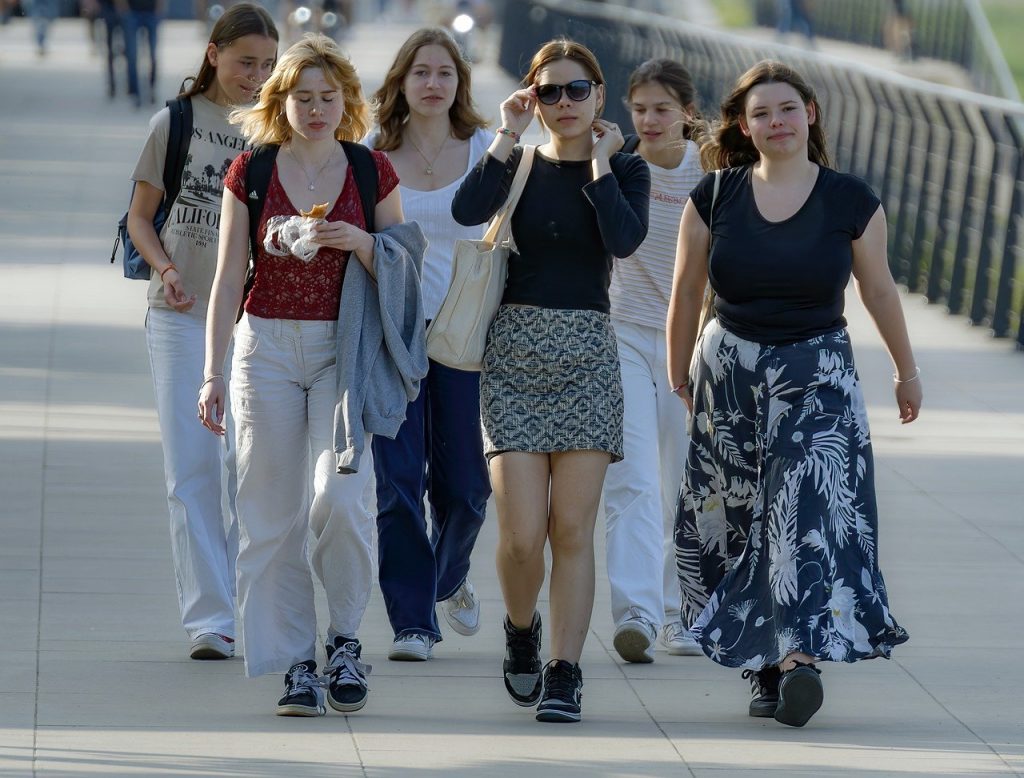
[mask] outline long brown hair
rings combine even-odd
[[[454,136],[461,140],[469,139],[478,128],[486,127],[488,123],[477,111],[472,98],[471,69],[451,35],[442,28],[424,28],[415,32],[402,44],[380,87],[371,98],[370,102],[376,114],[379,131],[374,146],[381,151],[392,151],[400,147],[402,142],[402,132],[410,113],[409,105],[401,87],[414,63],[416,55],[423,46],[438,45],[448,52],[455,66],[458,83],[453,104],[449,110],[449,118]]]
[[[291,138],[292,130],[287,121],[284,103],[289,91],[293,89],[306,68],[319,68],[328,82],[341,91],[344,107],[344,116],[335,134],[337,140],[358,141],[366,134],[370,126],[369,108],[363,96],[361,85],[354,66],[333,40],[325,35],[310,33],[289,48],[281,57],[273,73],[260,90],[258,101],[254,107],[237,109],[230,116],[231,122],[240,124],[243,136],[253,145],[283,143]]]
[[[627,102],[632,99],[634,91],[641,86],[652,83],[662,86],[679,104],[682,109],[688,114],[688,118],[684,123],[682,135],[684,139],[698,141],[706,131],[706,124],[696,109],[697,92],[691,74],[685,66],[675,60],[664,58],[654,58],[646,61],[637,67],[630,76],[627,89]]]
[[[738,79],[734,88],[721,105],[721,119],[710,140],[702,147],[701,157],[704,168],[710,170],[753,164],[759,160],[760,156],[751,139],[743,134],[739,119],[744,116],[747,94],[756,86],[771,83],[786,83],[797,91],[805,106],[813,106],[815,113],[815,122],[809,126],[808,143],[808,159],[822,166],[831,167],[823,123],[823,112],[813,89],[795,70],[778,61],[765,60],[753,66]]]
[[[253,34],[264,36],[279,42],[279,33],[270,14],[260,6],[249,3],[240,3],[230,7],[214,24],[209,41],[219,49],[224,49],[242,37]],[[208,55],[204,52],[203,60],[195,76],[188,77],[182,82],[179,97],[192,97],[209,89],[216,77],[216,67],[211,64]]]
[[[551,63],[562,60],[568,60],[576,62],[583,67],[593,81],[602,86],[606,83],[602,71],[596,57],[590,49],[580,43],[564,38],[559,38],[548,42],[539,49],[532,59],[529,70],[522,82],[525,87],[535,84],[539,71]],[[594,118],[600,117],[604,107],[604,101],[599,99]]]

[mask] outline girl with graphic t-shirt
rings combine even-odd
[[[388,659],[420,662],[430,657],[433,644],[441,638],[434,607],[438,601],[449,625],[460,634],[473,635],[479,628],[479,602],[468,576],[470,557],[485,515],[490,488],[479,422],[479,372],[456,370],[432,361],[418,398],[410,404],[397,438],[373,437],[373,456],[376,470],[379,582],[395,637]],[[460,226],[451,215],[452,198],[468,172],[485,152],[492,139],[471,100],[470,68],[447,31],[436,28],[417,31],[402,45],[375,98],[379,128],[367,144],[386,152],[403,181],[401,189],[405,219],[419,223],[429,241],[422,277],[425,316],[429,321],[438,313],[448,288],[456,239],[481,239],[483,228]],[[426,491],[432,510],[432,527],[429,537],[422,498]]]
[[[604,486],[607,570],[615,628],[612,645],[625,661],[644,663],[654,661],[657,634],[670,655],[701,654],[680,616],[681,597],[672,538],[676,498],[687,448],[686,411],[668,384],[665,342],[665,323],[671,289],[674,256],[682,210],[689,193],[703,175],[699,147],[692,137],[697,131],[695,109],[696,91],[688,70],[674,60],[658,59],[645,62],[631,74],[626,99],[637,135],[627,138],[627,149],[636,143],[636,153],[647,161],[652,178],[648,236],[632,256],[616,259],[610,287],[611,315],[617,340],[624,395],[624,460],[609,467]]]
[[[363,665],[357,632],[372,588],[372,518],[363,499],[373,466],[364,462],[355,472],[339,475],[334,450],[335,412],[339,397],[337,354],[344,339],[359,338],[359,332],[338,332],[343,285],[353,281],[351,263],[358,263],[375,278],[375,238],[369,232],[354,174],[341,141],[357,141],[369,130],[369,111],[354,67],[329,37],[308,36],[285,52],[254,108],[237,114],[244,134],[255,146],[278,147],[260,218],[254,279],[235,333],[231,391],[238,446],[237,506],[239,518],[238,591],[247,676],[286,671],[285,692],[277,704],[278,716],[323,716],[323,682],[316,676],[316,618],[310,562],[325,589],[330,618],[326,644],[328,701],[335,710],[352,712],[366,705],[368,665]],[[233,163],[226,179],[222,213],[224,231],[207,332],[207,376],[199,397],[200,419],[211,431],[224,434],[221,418],[226,389],[218,374],[242,298],[249,251],[249,218],[246,176],[252,153],[246,151]],[[326,202],[326,218],[315,225],[316,255],[302,259],[290,251],[282,231],[272,253],[266,249],[268,226],[279,217],[294,217]],[[385,154],[358,148],[375,163],[378,180],[374,225],[378,233],[403,221],[398,179]],[[307,559],[307,535],[315,535]],[[315,464],[309,496],[311,454]]]
[[[251,102],[259,86],[268,78],[276,58],[278,34],[270,15],[259,6],[243,3],[231,7],[214,25],[200,70],[180,96],[192,102],[193,130],[179,193],[159,236],[153,228],[153,217],[163,202],[163,174],[170,124],[168,108],[154,115],[146,144],[132,177],[136,184],[128,216],[128,228],[133,242],[152,269],[146,330],[165,464],[173,558],[183,625],[191,641],[190,656],[195,659],[225,659],[234,655],[235,563],[238,539],[234,503],[234,444],[228,437],[226,446],[202,430],[195,422],[195,391],[203,379],[205,319],[216,266],[223,177],[245,143],[227,119],[233,107]],[[229,521],[227,529],[222,512],[222,469],[227,466]]]
[[[808,84],[788,66],[765,60],[744,74],[722,106],[722,123],[702,152],[708,169],[721,170],[702,179],[684,207],[668,321],[669,377],[692,413],[691,442],[678,506],[676,540],[685,615],[703,652],[721,665],[744,668],[752,684],[751,716],[770,717],[790,726],[803,726],[821,706],[824,693],[815,661],[855,661],[889,654],[909,637],[892,617],[878,560],[878,524],[867,416],[842,308],[850,274],[895,366],[895,396],[902,424],[918,417],[923,395],[898,293],[888,268],[885,215],[878,199],[863,180],[830,169],[819,103]],[[708,278],[715,293],[716,318],[698,334],[698,313]]]

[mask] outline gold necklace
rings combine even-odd
[[[444,149],[450,136],[450,132],[444,139],[438,151],[434,156],[433,159],[428,158],[416,143],[412,140],[411,136],[407,138],[416,151],[418,152],[425,162],[426,166],[423,172],[426,175],[433,175],[433,165],[440,156]]]
[[[332,161],[338,145],[336,143],[327,160],[316,173],[315,177],[310,177],[309,175],[294,153],[290,145],[286,149],[306,178],[308,183],[308,191],[315,191],[315,179],[320,176]]]

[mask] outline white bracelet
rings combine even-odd
[[[893,379],[896,384],[901,384],[911,382],[920,378],[921,372],[920,367],[915,366],[915,374],[911,378],[905,379],[900,379],[896,373],[893,374]]]

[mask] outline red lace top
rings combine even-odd
[[[292,256],[279,257],[268,253],[262,248],[267,222],[271,217],[299,215],[299,211],[293,206],[279,181],[275,163],[264,204],[258,235],[260,247],[255,266],[254,284],[244,303],[245,311],[260,318],[306,320],[337,320],[343,279],[349,252],[322,246],[309,263]],[[341,194],[326,218],[330,221],[344,221],[365,229],[365,221],[353,173],[349,165]],[[242,204],[246,203],[245,176],[251,153],[247,151],[238,156],[229,168],[224,185]],[[379,178],[377,203],[383,200],[400,183],[395,171],[384,152],[372,151]]]

